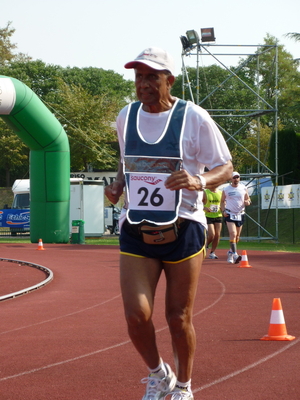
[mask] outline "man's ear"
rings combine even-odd
[[[170,87],[172,87],[175,81],[175,77],[173,75],[169,75],[168,77],[168,81],[170,85]]]

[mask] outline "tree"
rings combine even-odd
[[[292,32],[288,33],[285,36],[289,38],[294,39],[296,41],[300,41],[300,33]]]
[[[124,105],[126,100],[132,100],[135,92],[134,83],[129,80],[124,80],[121,75],[111,70],[104,70],[101,68],[87,67],[81,69],[77,67],[68,67],[62,70],[62,77],[65,83],[70,84],[74,84],[80,86],[92,95],[110,94],[109,95],[119,99],[121,107]]]
[[[12,22],[8,22],[6,27],[0,29],[0,65],[3,65],[10,61],[14,58],[13,50],[17,47],[16,44],[12,44],[10,40],[15,31],[16,30],[10,27],[11,23]]]
[[[274,37],[268,34],[264,40],[264,44],[268,46],[277,45],[278,51],[278,74],[277,78],[278,86],[275,80],[276,59],[274,51],[266,52],[267,47],[261,49],[261,55],[259,55],[259,79],[261,92],[269,103],[275,107],[275,99],[277,96],[279,117],[282,124],[286,127],[290,127],[296,129],[296,130],[300,128],[299,102],[300,90],[300,74],[291,54],[285,50],[284,46],[278,44],[278,40]],[[251,72],[254,78],[256,61],[253,61],[250,65]],[[262,122],[269,123],[273,118],[272,114],[263,118]]]
[[[117,168],[117,162],[116,151],[112,144],[116,140],[115,130],[112,125],[118,110],[119,103],[107,94],[97,95],[92,95],[86,90],[80,86],[67,84],[61,80],[59,83],[59,103],[51,104],[53,112],[64,127],[69,138],[71,158],[71,170],[87,170],[89,165],[92,164],[94,168],[99,169],[108,170],[112,168]]]
[[[49,97],[50,99],[53,92],[58,92],[58,85],[57,80],[62,77],[63,68],[59,66],[50,64],[46,64],[40,60],[31,61],[30,59],[26,61],[13,61],[8,64],[4,66],[0,67],[0,74],[18,79],[34,91],[41,99],[45,100]]]
[[[22,53],[14,54],[13,50],[17,48],[16,44],[11,43],[11,38],[15,31],[15,29],[11,27],[11,22],[8,22],[5,28],[0,28],[0,66],[6,65],[10,62],[14,60],[20,60],[25,61],[30,59],[30,57]]]
[[[1,118],[0,120],[0,151],[1,155],[0,160],[0,169],[1,173],[0,186],[10,187],[12,183],[17,177],[14,173],[21,173],[22,177],[28,174],[29,154],[29,150],[19,138],[11,130],[4,122]]]

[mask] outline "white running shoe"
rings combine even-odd
[[[234,263],[233,256],[233,252],[229,251],[227,253],[227,262],[232,264]]]
[[[194,400],[193,394],[189,391],[185,390],[181,390],[177,391],[175,390],[164,397],[164,400]]]
[[[234,255],[233,253],[233,258],[234,264],[237,264],[241,261],[242,257],[236,253]]]
[[[173,390],[176,384],[177,380],[176,376],[168,364],[164,363],[165,368],[168,374],[163,378],[156,374],[151,373],[148,377],[142,379],[141,382],[143,383],[147,383],[146,392],[142,399],[143,400],[157,400],[161,399]]]
[[[218,259],[218,256],[213,252],[210,253],[208,258],[211,259]]]

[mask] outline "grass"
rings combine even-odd
[[[257,250],[264,251],[281,252],[279,251],[288,252],[295,252],[300,253],[300,245],[298,244],[276,243],[270,240],[271,241],[241,241],[238,246],[240,251],[243,250]],[[119,240],[118,236],[112,236],[106,237],[105,236],[98,238],[85,238],[85,244],[90,245],[119,245]],[[17,243],[21,244],[26,243],[30,243],[30,239],[22,237],[18,238],[14,237],[0,237],[0,243]],[[229,245],[228,240],[221,240],[218,247],[220,249],[228,249]]]

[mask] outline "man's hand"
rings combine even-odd
[[[112,204],[116,204],[119,200],[120,196],[123,194],[124,184],[124,180],[115,180],[113,183],[105,187],[104,192],[106,196]]]

